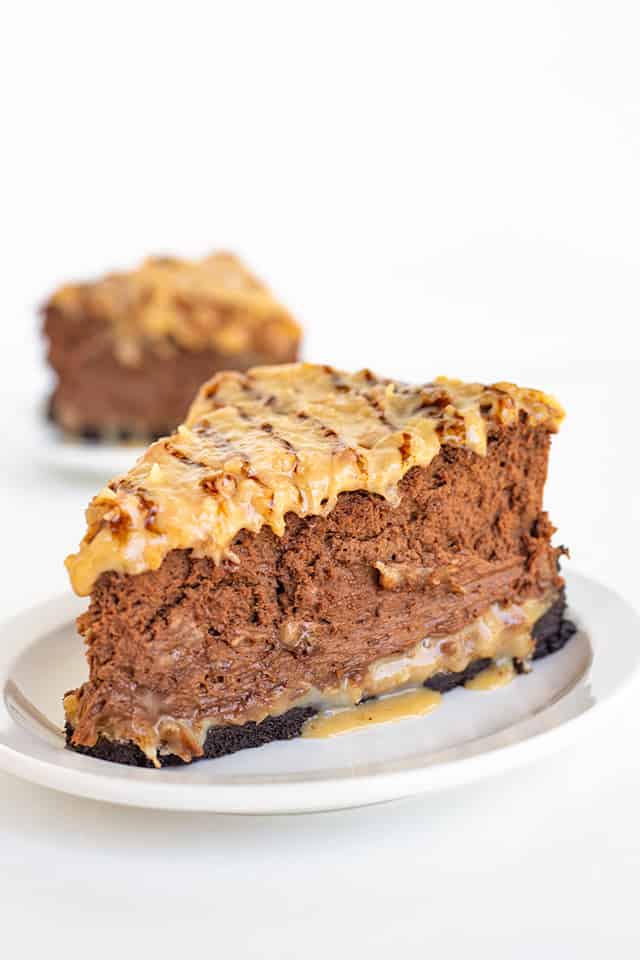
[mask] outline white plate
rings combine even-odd
[[[588,731],[593,720],[607,716],[603,707],[631,683],[640,666],[640,619],[618,596],[596,582],[574,574],[567,576],[572,618],[580,625],[579,633],[558,653],[535,664],[533,673],[516,678],[509,686],[485,694],[459,689],[444,696],[442,706],[430,715],[379,726],[327,740],[296,740],[245,751],[219,760],[200,761],[190,766],[158,770],[131,768],[86,757],[65,750],[60,727],[62,720],[61,695],[87,676],[82,646],[71,621],[87,604],[71,596],[63,596],[16,618],[0,630],[0,768],[24,778],[72,794],[118,803],[165,809],[250,813],[304,812],[364,805],[472,781],[551,752]]]
[[[112,478],[128,471],[147,447],[135,444],[93,443],[70,439],[54,424],[48,422],[40,409],[33,413],[30,429],[34,439],[32,446],[41,461],[45,466],[72,473],[90,475],[99,479],[104,483]]]

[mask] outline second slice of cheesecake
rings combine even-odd
[[[218,252],[195,262],[169,257],[150,257],[134,270],[110,274],[93,282],[69,284],[57,290],[43,308],[49,360],[58,378],[50,402],[50,417],[68,434],[90,440],[145,439],[170,433],[182,422],[201,383],[221,369],[245,369],[256,364],[279,364],[297,359],[301,328],[265,285],[252,274],[235,255]]]

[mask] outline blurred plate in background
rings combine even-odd
[[[112,443],[97,441],[84,441],[67,437],[55,424],[48,422],[41,409],[34,411],[30,425],[32,448],[42,466],[50,467],[73,474],[93,476],[105,482],[112,478],[128,471],[145,450],[147,446],[131,443]]]

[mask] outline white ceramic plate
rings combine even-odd
[[[129,470],[147,447],[134,444],[97,443],[84,442],[67,438],[57,426],[47,421],[41,409],[34,411],[30,428],[35,439],[32,445],[43,465],[77,475],[89,475],[104,482]]]
[[[117,803],[165,809],[250,813],[304,812],[364,805],[472,781],[554,751],[589,730],[591,723],[606,716],[605,706],[633,681],[640,667],[640,619],[617,595],[595,582],[574,574],[567,577],[572,616],[581,629],[562,651],[535,664],[533,673],[516,678],[509,686],[483,693],[458,689],[444,696],[441,708],[426,716],[387,724],[326,740],[300,739],[245,751],[219,760],[200,761],[190,766],[157,770],[132,768],[84,757],[63,748],[61,695],[84,680],[87,672],[81,643],[72,620],[87,604],[71,596],[64,596],[19,616],[0,630],[0,768],[24,778],[69,793]]]

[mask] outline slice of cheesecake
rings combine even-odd
[[[200,384],[221,369],[246,369],[256,364],[283,363],[297,359],[301,330],[288,312],[234,255],[220,252],[195,262],[154,256],[132,271],[108,275],[93,282],[66,285],[55,292],[43,309],[50,362],[58,378],[50,403],[50,417],[68,434],[89,440],[148,439],[172,432],[184,418]]]
[[[109,760],[155,766],[225,753],[300,734],[314,715],[407,688],[451,689],[493,662],[512,662],[524,672],[535,657],[559,648],[574,629],[563,619],[564,593],[557,562],[562,550],[551,545],[552,526],[541,508],[550,440],[564,414],[548,395],[502,382],[489,387],[443,379],[415,386],[379,378],[367,371],[348,375],[326,366],[295,364],[218,375],[203,386],[184,425],[172,436],[155,443],[126,475],[112,482],[96,496],[87,510],[88,530],[78,552],[66,561],[76,593],[92,596],[88,610],[77,622],[87,645],[90,680],[64,698],[70,747]]]

